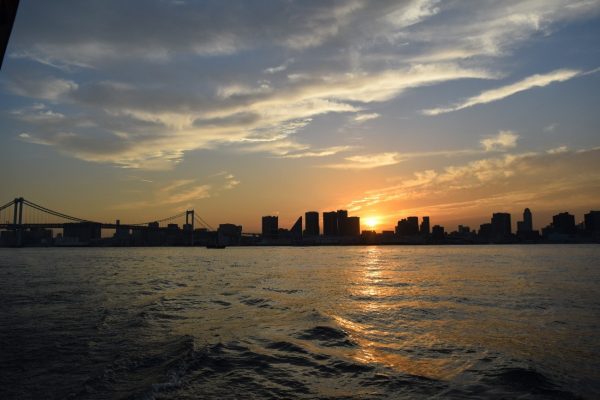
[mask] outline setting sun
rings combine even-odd
[[[377,217],[368,217],[364,219],[365,223],[365,224],[368,228],[373,229],[377,226],[379,218]]]

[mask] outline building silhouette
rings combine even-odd
[[[336,211],[329,212],[323,212],[323,232],[324,236],[339,236],[338,223],[338,215]]]
[[[296,242],[300,242],[302,239],[302,216],[300,216],[296,221],[290,230],[291,239]]]
[[[397,222],[397,225],[395,229],[396,235],[401,236],[415,236],[419,234],[419,230],[418,217],[414,216],[410,216]]]
[[[338,211],[324,212],[323,215],[323,235],[327,237],[360,237],[360,217],[348,217],[348,213],[347,210],[336,210]]]
[[[345,210],[338,210],[337,213],[338,235],[341,236],[347,236],[347,226],[348,212]]]
[[[523,221],[518,221],[517,224],[517,232],[531,232],[533,229],[532,218],[532,214],[529,208],[525,208],[525,209],[523,213]]]
[[[430,229],[430,217],[424,216],[419,226],[419,216],[410,216],[398,221],[394,231],[360,231],[360,216],[348,216],[348,210],[323,212],[323,236],[320,236],[319,213],[315,211],[305,212],[306,224],[303,231],[303,216],[298,217],[290,229],[283,229],[278,227],[278,216],[262,216],[262,233],[242,233],[242,227],[234,224],[220,224],[218,229],[194,228],[188,217],[195,212],[187,210],[185,222],[181,228],[174,221],[176,217],[160,220],[172,222],[165,226],[156,221],[145,224],[121,225],[120,220],[115,223],[99,223],[82,220],[77,223],[41,223],[33,219],[21,221],[21,210],[17,215],[17,208],[23,205],[23,198],[17,198],[1,209],[14,208],[11,219],[8,215],[0,223],[0,246],[133,246],[230,245],[325,245],[394,244],[398,245],[429,244],[512,243],[600,243],[600,211],[594,211],[584,214],[583,222],[577,225],[575,216],[567,212],[562,212],[553,216],[551,223],[542,230],[542,236],[533,228],[532,211],[528,208],[524,208],[522,220],[517,222],[517,235],[512,234],[511,214],[504,212],[493,213],[490,222],[481,224],[477,233],[467,226],[458,225],[458,229],[447,234],[443,226],[435,225]],[[53,237],[53,232],[49,228],[62,228],[62,232]],[[101,235],[107,230],[114,230],[112,237]],[[47,209],[49,214],[55,215],[60,214]],[[65,219],[78,220],[66,215]]]
[[[439,225],[435,225],[432,227],[431,238],[434,242],[441,242],[445,240],[446,235],[444,227]]]
[[[239,245],[241,242],[242,230],[242,226],[237,225],[229,223],[224,224],[220,224],[217,232],[217,236],[218,244],[227,246],[232,245]]]
[[[262,216],[262,236],[265,238],[273,238],[277,237],[278,233],[278,216]]]
[[[360,218],[356,216],[351,216],[353,217],[347,217],[345,221],[344,237],[345,236],[359,236],[360,234]]]
[[[504,241],[510,238],[512,233],[511,222],[511,215],[508,213],[499,212],[501,213],[493,213],[491,221],[491,239],[494,241]]]
[[[101,223],[85,222],[81,223],[67,223],[63,224],[63,239],[66,241],[81,244],[89,244],[101,239]]]
[[[529,208],[525,208],[523,215],[523,220],[517,222],[517,236],[520,241],[527,243],[533,243],[539,241],[540,238],[538,230],[533,230],[532,214]]]
[[[575,217],[567,212],[563,212],[553,216],[552,227],[555,233],[566,235],[576,234]]]
[[[600,211],[590,211],[590,212],[584,215],[584,227],[586,232],[589,233],[600,233]]]
[[[319,217],[319,213],[315,211],[309,211],[305,213],[305,232],[304,232],[306,236],[319,236],[320,232]]]
[[[429,216],[424,216],[423,218],[422,216],[422,221],[420,227],[420,231],[419,229],[420,234],[424,236],[428,236],[430,233],[430,221]]]
[[[458,225],[457,233],[462,235],[466,235],[471,233],[470,227],[461,225]]]
[[[480,242],[487,242],[491,241],[492,235],[492,224],[490,223],[483,223],[485,224],[481,224],[478,233],[478,237]]]
[[[116,245],[125,246],[131,245],[131,238],[130,229],[125,227],[121,227],[120,224],[120,220],[116,220],[116,223],[117,227],[115,231],[113,238]]]

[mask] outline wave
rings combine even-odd
[[[295,337],[305,340],[317,341],[320,345],[330,347],[340,346],[345,347],[353,347],[357,345],[351,341],[347,333],[343,330],[327,326],[316,326],[301,332]]]

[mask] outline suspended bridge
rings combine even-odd
[[[172,231],[182,225],[184,233],[189,234],[189,239],[185,242],[190,245],[194,243],[194,233],[197,227],[207,232],[216,231],[213,227],[191,209],[182,211],[172,216],[144,222],[122,223],[118,219],[113,222],[106,222],[77,217],[59,211],[53,210],[23,198],[19,197],[14,199],[0,207],[0,234],[4,241],[17,246],[22,245],[26,233],[43,232],[52,229],[63,229],[63,233],[67,232],[80,231],[84,228],[96,232],[96,236],[100,236],[99,232],[103,229],[112,229],[116,231],[115,236],[131,231],[143,235],[143,231]]]

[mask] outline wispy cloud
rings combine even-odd
[[[232,174],[228,174],[226,175],[225,176],[225,182],[222,187],[223,190],[230,190],[234,188],[240,184],[241,182],[240,180],[236,179],[234,175]]]
[[[369,169],[393,165],[397,164],[403,161],[400,153],[394,152],[385,152],[387,153],[382,153],[352,156],[344,158],[344,162],[335,164],[328,164],[322,166],[326,168],[343,169]]]
[[[519,135],[514,132],[510,131],[500,131],[497,135],[483,139],[480,142],[483,147],[486,151],[503,150],[516,147],[516,145]]]
[[[48,77],[41,79],[36,79],[33,77],[25,75],[14,76],[7,85],[12,92],[20,96],[28,97],[43,100],[57,100],[71,92],[77,90],[79,86],[75,81],[52,77]]]
[[[547,207],[555,206],[563,204],[565,196],[569,196],[574,204],[593,204],[600,193],[600,149],[596,148],[572,151],[562,147],[544,152],[536,153],[506,154],[501,157],[484,158],[461,164],[447,166],[440,169],[415,172],[412,177],[401,177],[398,184],[368,191],[362,196],[351,201],[347,207],[355,210],[375,207],[380,210],[390,208],[389,204],[397,204],[393,208],[405,210],[415,208],[427,213],[435,213],[439,216],[452,214],[456,217],[483,206],[487,207],[486,213],[490,211],[490,207],[504,207],[508,204],[527,202],[537,202]]]
[[[315,149],[310,151],[306,151],[296,152],[286,154],[279,156],[282,158],[298,159],[299,158],[324,157],[333,155],[350,150],[354,147],[350,146],[334,146],[332,147]]]
[[[397,164],[404,161],[421,158],[453,158],[469,156],[475,156],[493,152],[502,152],[516,147],[519,136],[516,132],[506,130],[500,131],[495,135],[487,136],[480,140],[481,147],[477,148],[453,149],[431,151],[403,152],[390,152],[362,155],[357,155],[344,158],[344,162],[339,163],[327,164],[321,167],[337,169],[369,169],[384,166]]]
[[[427,115],[437,115],[456,111],[475,106],[475,105],[484,104],[500,100],[520,92],[525,91],[537,87],[543,87],[555,82],[562,82],[573,78],[581,74],[581,71],[575,70],[561,69],[545,74],[537,74],[526,78],[515,83],[490,90],[485,91],[476,96],[467,99],[450,107],[444,108],[438,108],[423,110],[423,113]]]
[[[550,154],[555,154],[564,153],[569,151],[568,147],[563,145],[564,146],[561,146],[547,150],[547,153]]]
[[[180,5],[165,1],[147,3],[134,1],[105,1],[102,8],[81,1],[70,5],[67,13],[61,4],[22,5],[25,23],[31,28],[14,37],[12,57],[28,67],[12,71],[5,81],[10,92],[34,101],[42,99],[56,107],[51,114],[32,110],[26,115],[12,115],[22,124],[18,131],[27,133],[29,142],[47,144],[60,152],[87,161],[114,164],[125,168],[172,169],[192,150],[234,148],[290,158],[327,156],[336,149],[323,149],[312,141],[297,139],[298,133],[328,116],[332,124],[364,123],[380,116],[367,110],[370,103],[383,103],[428,86],[461,79],[492,79],[507,75],[488,59],[503,56],[538,32],[547,33],[560,22],[585,18],[600,11],[600,3],[583,0],[526,0],[510,3],[510,7],[496,2],[485,2],[474,7],[458,2],[443,2],[435,0],[317,2],[290,1],[274,2],[267,7],[231,0],[228,6],[212,2],[190,2]],[[512,85],[486,92],[448,108],[429,110],[433,115],[496,100],[526,89],[565,79],[576,70],[557,70],[554,76],[538,75]],[[137,14],[134,23],[119,16]]]
[[[170,192],[168,197],[165,198],[161,201],[165,204],[179,204],[204,199],[210,197],[210,193],[211,185],[195,185],[188,189],[181,188],[176,192]]]
[[[287,69],[295,60],[293,58],[286,60],[284,63],[274,67],[270,67],[263,70],[264,73],[269,74],[273,74],[287,70]]]
[[[363,123],[367,121],[379,118],[381,115],[377,113],[361,113],[354,116],[353,121],[359,123]]]

